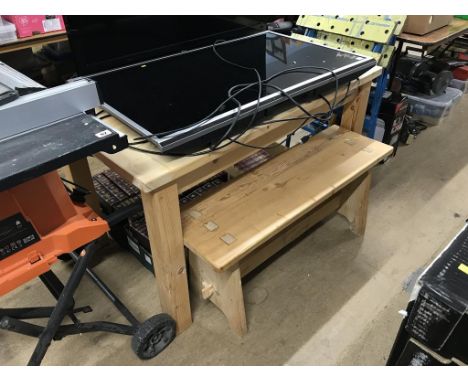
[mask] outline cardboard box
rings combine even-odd
[[[466,225],[453,240],[422,275],[419,280],[416,287],[417,297],[409,313],[405,328],[407,333],[432,351],[447,359],[455,358],[468,364],[468,225]]]
[[[19,38],[30,37],[37,34],[41,34],[63,30],[65,30],[64,22],[62,16],[58,15],[6,15],[2,17],[16,26],[17,35]]]
[[[409,15],[406,19],[405,26],[404,24],[403,32],[415,34],[419,35],[423,35],[447,25],[453,20],[453,16],[441,15]]]

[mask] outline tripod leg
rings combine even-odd
[[[65,316],[70,306],[70,302],[86,270],[89,261],[94,251],[95,246],[92,242],[84,248],[85,254],[81,256],[75,265],[68,281],[59,297],[56,305],[44,330],[40,336],[35,349],[29,361],[28,365],[40,365],[41,362],[46,353],[49,346]]]

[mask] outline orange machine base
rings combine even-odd
[[[0,261],[0,297],[25,283],[48,271],[61,255],[71,252],[91,242],[106,233],[109,229],[107,222],[99,217],[87,205],[78,205],[72,202],[57,172],[55,171],[24,183],[6,191],[0,192],[0,221],[20,212],[26,220],[31,223],[40,237],[39,241],[22,250],[11,255]]]

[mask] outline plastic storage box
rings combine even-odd
[[[442,119],[448,116],[453,108],[460,100],[463,94],[461,90],[450,87],[449,86],[441,96],[413,95],[406,94],[409,104],[408,112],[417,120],[424,122],[430,125],[436,125],[440,123]]]
[[[468,93],[468,80],[465,81],[456,79],[452,79],[449,85],[449,87],[454,88],[461,90],[464,94]]]
[[[17,40],[16,29],[15,25],[5,20],[3,20],[0,16],[0,44],[3,44],[11,42]]]
[[[385,123],[382,119],[378,118],[377,119],[375,133],[373,139],[378,140],[376,141],[382,142],[384,137],[385,131]]]

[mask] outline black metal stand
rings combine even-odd
[[[405,44],[401,41],[398,41],[398,43],[393,59],[392,66],[390,72],[390,76],[388,84],[388,89],[392,89],[393,82],[395,78],[396,74],[396,70],[397,64],[401,56],[402,52],[403,44]]]
[[[67,282],[64,286],[52,271],[44,273],[40,278],[52,295],[57,299],[56,307],[39,307],[8,309],[0,309],[0,329],[6,330],[38,338],[38,343],[27,365],[40,365],[52,340],[59,340],[70,335],[100,331],[134,336],[132,343],[132,348],[140,358],[146,359],[154,357],[166,347],[175,338],[175,321],[166,314],[160,314],[152,317],[145,322],[141,323],[95,273],[88,268],[88,264],[95,251],[95,246],[94,242],[85,247],[83,255],[79,255],[75,253],[70,254],[75,264]],[[100,321],[81,323],[74,313],[82,312],[86,313],[93,310],[88,306],[74,309],[75,302],[73,296],[85,273],[89,276],[92,280],[109,299],[124,317],[129,321],[131,325],[124,325],[112,322]],[[22,319],[45,318],[49,316],[49,321],[45,327],[20,320]],[[61,325],[67,315],[74,323],[67,325]]]

